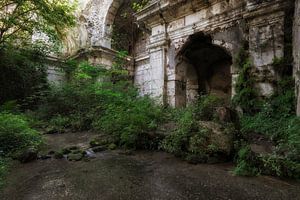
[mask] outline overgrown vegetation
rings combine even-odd
[[[65,0],[41,0],[37,1],[19,0],[1,0],[0,3],[0,103],[0,186],[3,184],[4,176],[8,170],[9,163],[11,159],[18,159],[23,162],[36,158],[38,149],[42,141],[40,134],[32,128],[33,123],[32,118],[21,113],[29,109],[34,109],[39,105],[41,97],[46,94],[43,92],[48,88],[45,55],[56,50],[64,34],[64,31],[75,24],[75,18],[73,14],[76,5],[71,5],[69,1]]]
[[[42,142],[41,135],[35,130],[31,128],[27,118],[23,115],[16,114],[12,114],[7,112],[1,112],[0,115],[0,188],[4,181],[4,176],[7,172],[10,159],[22,159],[23,154],[30,149],[30,151],[37,151],[40,146]]]
[[[49,91],[45,97],[42,104],[37,112],[40,118],[51,123],[47,131],[56,132],[62,132],[68,128],[75,131],[86,130],[94,130],[104,135],[107,135],[114,139],[113,143],[119,146],[124,146],[128,148],[154,148],[152,144],[145,144],[146,138],[148,139],[162,121],[163,115],[163,108],[157,105],[147,97],[139,97],[136,89],[131,82],[128,72],[122,69],[124,60],[126,54],[120,52],[112,69],[107,70],[98,66],[92,66],[84,62],[79,64],[73,72],[70,80],[62,85],[53,86]]]
[[[9,166],[9,161],[7,159],[3,158],[0,155],[0,190],[4,185],[5,181],[5,177],[7,173],[9,167],[8,164]]]
[[[244,113],[241,119],[241,131],[242,137],[240,149],[237,160],[237,166],[235,173],[241,175],[252,175],[263,174],[287,177],[300,178],[300,139],[299,134],[300,122],[295,113],[295,99],[294,81],[291,74],[290,65],[283,59],[275,58],[273,62],[274,69],[278,76],[275,85],[275,92],[271,97],[259,98],[255,88],[254,80],[251,76],[251,71],[252,67],[245,50],[242,50],[237,59],[237,64],[241,67],[239,76],[236,87],[237,93],[234,99],[234,103],[242,109]],[[269,154],[264,154],[257,152],[253,152],[249,144],[256,144],[263,141],[257,141],[256,136],[263,138],[264,145],[273,149]]]
[[[46,69],[45,62],[44,64],[45,56],[45,51],[41,47],[36,45],[34,45],[23,48],[10,47],[4,50],[0,50],[0,61],[1,59],[0,68],[0,104],[9,101],[17,101],[18,103],[22,103],[28,97],[40,92],[48,87]]]
[[[66,27],[74,26],[75,22],[75,18],[73,14],[75,7],[74,5],[70,5],[70,2],[66,0],[41,0],[37,1],[19,0],[2,0],[0,3],[0,49],[6,48],[6,47],[11,45],[16,46],[25,46],[31,42],[31,38],[34,33],[41,38],[38,39],[47,39],[52,42],[56,43],[60,39],[63,34]]]
[[[253,69],[252,64],[250,61],[247,49],[248,49],[247,45],[244,45],[244,46],[239,52],[236,58],[235,59],[235,63],[237,67],[239,70],[239,75],[236,82],[235,86],[236,94],[233,99],[233,103],[235,107],[237,107],[243,111],[241,112],[249,113],[253,113],[257,112],[257,107],[259,103],[258,98],[257,99],[258,95],[257,92],[255,88],[255,80],[252,74]]]
[[[224,102],[216,96],[210,95],[206,95],[200,97],[197,103],[181,110],[173,110],[172,116],[172,120],[176,126],[171,134],[164,139],[161,146],[163,150],[174,154],[177,156],[182,157],[191,163],[220,162],[224,161],[230,158],[231,154],[232,141],[234,133],[234,123],[220,123],[216,113],[217,108],[224,106]]]

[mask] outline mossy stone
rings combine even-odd
[[[54,158],[57,159],[62,159],[64,157],[62,152],[60,150],[59,152],[55,152],[54,154]]]
[[[80,161],[83,157],[84,156],[80,153],[75,154],[71,153],[69,154],[68,155],[68,160],[71,161]]]
[[[107,148],[104,146],[96,146],[91,149],[95,152],[95,153],[105,151]]]
[[[108,148],[110,150],[115,150],[117,147],[117,145],[113,143],[109,145]]]

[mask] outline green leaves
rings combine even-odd
[[[52,42],[57,42],[63,35],[66,28],[75,25],[75,18],[73,12],[75,9],[75,4],[71,5],[68,0],[5,0],[0,2],[0,49],[8,45],[21,45],[25,43],[31,42],[31,36],[35,33],[42,33],[46,35],[48,39]]]
[[[13,154],[17,151],[21,150],[27,147],[31,147],[36,148],[41,144],[41,137],[38,132],[34,130],[29,127],[29,124],[24,116],[5,113],[0,113],[0,152],[4,153],[5,155],[9,155]]]

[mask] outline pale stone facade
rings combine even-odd
[[[254,75],[258,77],[256,86],[263,97],[272,94],[274,88],[273,83],[277,77],[272,67],[273,58],[280,58],[284,57],[285,46],[284,42],[285,36],[285,28],[286,8],[291,5],[291,2],[280,0],[269,1],[239,0],[232,0],[188,1],[190,2],[182,1],[160,0],[162,1],[152,1],[150,5],[136,15],[139,23],[143,23],[152,31],[149,37],[149,41],[147,54],[143,53],[141,64],[137,63],[135,67],[136,71],[135,82],[143,92],[160,98],[162,102],[175,106],[181,106],[192,101],[201,87],[199,79],[204,79],[200,76],[206,76],[205,71],[218,67],[223,64],[223,69],[229,66],[230,70],[227,74],[224,72],[209,79],[211,80],[205,80],[202,87],[206,87],[206,91],[220,93],[224,93],[224,90],[215,90],[223,84],[228,84],[232,91],[226,91],[226,95],[234,95],[234,89],[233,85],[238,74],[234,61],[235,57],[243,45],[244,41],[248,41],[251,61],[255,67],[253,70]],[[182,55],[182,51],[194,35],[202,33],[204,37],[210,38],[206,45],[200,49],[201,41],[198,49],[192,46],[192,51],[199,51],[198,55],[191,59],[185,59],[189,56]],[[219,80],[219,85],[212,87],[211,82],[215,83]],[[223,79],[228,79],[229,74],[231,81],[226,81]],[[187,75],[191,73],[194,77]],[[192,41],[193,44],[198,41]],[[198,58],[198,62],[194,60]]]
[[[111,47],[111,33],[113,24],[117,11],[121,4],[123,0],[79,0],[78,4],[78,8],[76,12],[77,22],[77,26],[72,29],[68,31],[64,40],[63,48],[63,53],[65,57],[70,57],[84,59],[88,60],[91,64],[102,64],[107,66],[111,66],[114,56],[116,52]]]
[[[273,59],[285,57],[287,52],[286,38],[289,37],[286,29],[292,28],[286,26],[289,13],[289,8],[294,6],[294,0],[193,0],[189,1],[183,0],[152,0],[146,7],[135,15],[137,23],[142,31],[135,41],[133,62],[134,82],[139,89],[141,95],[149,95],[156,98],[162,103],[174,106],[183,106],[193,101],[201,92],[208,93],[214,93],[227,99],[235,94],[234,87],[235,81],[238,76],[238,69],[235,62],[236,56],[246,41],[253,67],[253,73],[257,80],[256,86],[262,96],[271,95],[274,89],[274,83],[278,77],[272,66]],[[65,50],[67,56],[73,55],[86,59],[95,64],[111,65],[115,52],[111,47],[111,36],[114,19],[123,0],[81,0],[80,7],[77,13],[79,25],[71,31],[66,39]],[[294,36],[294,44],[299,44],[299,0],[297,0],[296,6]],[[299,50],[298,45],[294,45],[295,69],[295,78],[299,81]]]

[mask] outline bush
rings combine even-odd
[[[264,103],[259,107],[259,111],[255,113],[246,113],[241,119],[241,132],[243,136],[250,136],[255,133],[267,138],[273,142],[277,149],[272,154],[266,155],[255,155],[257,164],[254,168],[253,163],[253,159],[246,158],[239,155],[238,164],[236,170],[246,174],[257,169],[263,174],[285,177],[295,178],[299,179],[300,175],[300,136],[299,132],[300,128],[300,118],[295,116],[295,98],[294,94],[293,79],[289,78],[283,78],[277,83],[278,88],[274,95],[264,101]]]
[[[238,155],[237,165],[235,169],[234,168],[234,172],[236,175],[245,176],[255,176],[260,174],[260,170],[257,167],[257,158],[253,154],[251,151],[249,146],[244,146],[239,150]]]
[[[32,96],[48,87],[47,82],[47,74],[45,65],[44,52],[40,48],[36,47],[29,47],[21,49],[10,48],[2,49],[0,52],[0,61],[1,59],[0,68],[0,104],[1,104],[7,101],[17,100],[19,103],[23,102],[25,98]],[[32,106],[32,104],[26,106]]]
[[[121,96],[117,97],[111,102],[106,102],[107,105],[103,105],[106,107],[102,117],[100,117],[93,123],[93,127],[98,130],[102,133],[115,136],[119,138],[120,145],[130,148],[138,148],[140,147],[139,143],[146,137],[152,133],[154,133],[157,128],[163,117],[163,111],[159,106],[155,105],[153,101],[146,97],[140,98],[142,97],[131,98],[133,97],[127,97]]]
[[[224,100],[216,96],[212,95],[202,95],[204,96],[200,96],[195,108],[196,118],[200,120],[210,121],[211,120],[215,120],[216,118],[215,116],[216,112],[216,108],[221,107],[219,106],[224,106]]]
[[[118,145],[130,148],[158,148],[158,138],[153,134],[161,121],[163,121],[163,108],[148,97],[139,97],[137,90],[129,80],[127,71],[123,70],[116,66],[110,70],[106,70],[99,66],[92,66],[84,62],[79,64],[74,71],[70,80],[62,85],[53,86],[44,100],[43,104],[38,111],[40,118],[50,122],[50,126],[57,130],[62,131],[62,129],[70,128],[76,131],[93,129],[109,136],[116,138]]]
[[[240,63],[240,70],[239,75],[235,84],[236,94],[233,99],[233,103],[234,105],[239,107],[246,113],[253,113],[257,112],[259,104],[260,103],[257,97],[258,97],[257,92],[255,89],[255,79],[253,78],[252,71],[252,65],[249,59],[250,58],[244,58],[244,61]]]
[[[11,114],[7,113],[0,113],[0,151],[1,155],[6,157],[11,156],[27,148],[38,148],[41,143],[41,137],[38,132],[30,128],[28,122],[24,116]]]
[[[162,142],[162,146],[161,144],[162,149],[177,156],[184,156],[187,154],[188,150],[188,146],[189,140],[191,136],[192,131],[196,129],[197,131],[196,125],[196,121],[194,115],[195,112],[194,107],[187,107],[189,108],[182,109],[174,113],[175,119],[174,119],[177,125],[177,128],[174,133],[170,133]]]
[[[177,156],[182,157],[192,163],[207,162],[210,157],[217,162],[222,160],[224,161],[230,156],[223,146],[227,147],[231,145],[225,140],[234,135],[234,131],[229,127],[233,124],[228,123],[220,124],[213,122],[208,122],[206,121],[216,120],[214,115],[217,107],[221,106],[223,105],[223,101],[216,97],[211,95],[200,96],[198,103],[196,105],[192,105],[186,108],[174,111],[172,116],[177,128],[164,139],[161,144],[162,149]],[[223,143],[222,149],[216,143]],[[218,139],[215,138],[216,134],[221,134]]]
[[[4,186],[5,176],[7,174],[9,162],[8,159],[5,159],[0,156],[0,191],[3,186]]]

